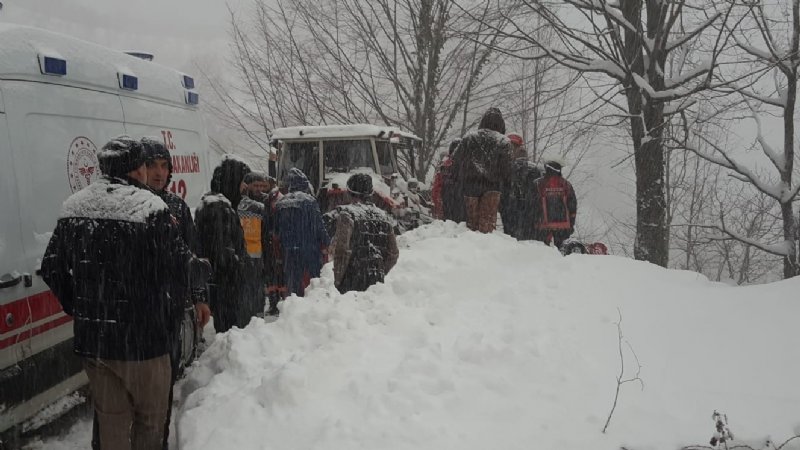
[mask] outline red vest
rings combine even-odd
[[[571,188],[569,184],[563,177],[557,176],[546,176],[535,181],[541,213],[536,228],[542,230],[567,230],[572,228],[571,215],[568,206],[568,198],[570,194]]]

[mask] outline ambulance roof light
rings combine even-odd
[[[194,89],[195,87],[195,83],[193,77],[187,75],[183,75],[182,79],[183,87],[187,89]]]
[[[154,55],[149,53],[132,51],[130,52],[124,52],[127,54],[143,60],[150,61],[154,60]]]
[[[199,103],[199,94],[195,92],[191,91],[186,91],[186,103],[190,105],[198,105]]]
[[[40,69],[43,74],[51,75],[64,76],[67,74],[67,64],[66,60],[54,57],[48,56],[40,56]]]
[[[138,78],[132,75],[119,73],[118,76],[120,88],[133,91],[138,90]]]

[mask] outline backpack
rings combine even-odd
[[[537,226],[538,229],[555,230],[568,230],[572,228],[568,206],[569,186],[564,178],[557,176],[547,176],[536,181],[540,211],[541,212]]]

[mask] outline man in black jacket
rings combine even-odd
[[[217,332],[225,332],[235,325],[242,328],[249,322],[249,316],[244,320],[241,286],[248,256],[246,251],[243,230],[236,210],[242,197],[241,192],[243,179],[251,170],[247,164],[230,155],[226,155],[214,171],[211,182],[211,190],[202,196],[201,203],[195,213],[195,222],[199,238],[198,256],[210,259],[214,271],[208,287],[208,297],[214,320],[214,327]]]
[[[140,143],[124,135],[107,143],[98,155],[103,177],[66,200],[42,262],[41,270],[43,278],[74,322],[74,351],[83,357],[99,424],[101,449],[154,449],[162,446],[170,383],[170,328],[175,321],[176,301],[168,296],[169,286],[177,283],[187,286],[191,267],[207,272],[178,236],[167,206],[145,186],[146,176],[145,156]],[[204,278],[198,274],[193,279],[200,281]]]
[[[178,236],[193,252],[197,251],[196,230],[189,207],[181,197],[167,190],[172,177],[173,168],[171,154],[164,144],[156,138],[145,137],[140,140],[145,154],[147,170],[147,186],[160,198],[167,204],[171,214],[177,222]],[[210,318],[210,310],[205,301],[205,288],[192,292],[180,283],[176,283],[171,286],[170,295],[174,298],[184,302],[177,302],[179,307],[175,314],[176,322],[171,329],[171,345],[172,387],[182,372],[181,362],[184,356],[189,363],[193,355],[183,355],[184,340],[190,339],[182,329],[184,315],[194,309],[196,317],[196,330],[189,330],[195,334],[195,341],[199,338],[200,331],[206,325]],[[171,386],[170,390],[164,439],[164,450],[168,448],[169,425],[172,411],[173,390]]]

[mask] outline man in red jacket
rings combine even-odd
[[[571,236],[574,231],[577,208],[577,199],[572,185],[561,174],[563,164],[559,161],[551,159],[545,161],[545,175],[535,182],[537,199],[536,204],[537,213],[536,230],[537,239],[548,244],[553,242],[557,248],[561,248],[562,243]]]

